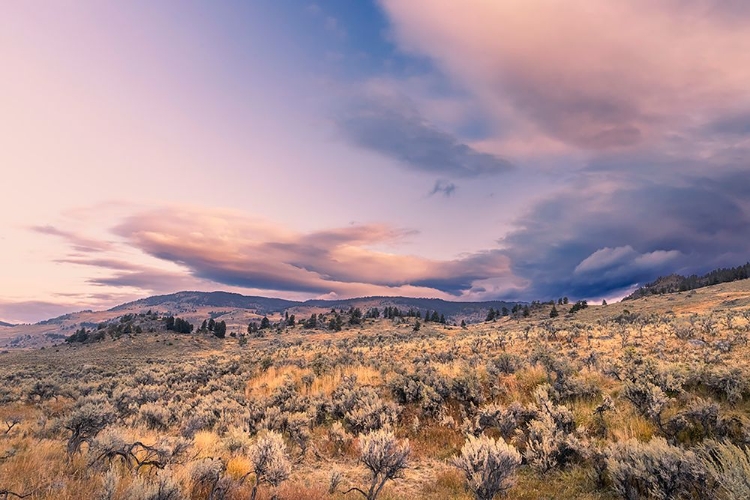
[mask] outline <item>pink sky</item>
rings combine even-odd
[[[110,307],[126,300],[185,289],[224,290],[292,298],[394,294],[468,300],[618,297],[631,287],[667,272],[700,272],[750,259],[744,231],[750,227],[748,147],[750,143],[750,8],[743,3],[700,0],[450,2],[441,0],[385,1],[352,5],[295,3],[155,4],[147,2],[13,2],[0,7],[0,57],[5,77],[0,80],[0,162],[5,189],[0,201],[0,321],[35,321],[69,310]]]

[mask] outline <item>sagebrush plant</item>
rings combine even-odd
[[[278,487],[283,481],[287,480],[291,472],[291,463],[288,456],[286,445],[281,434],[271,431],[261,436],[250,448],[249,453],[249,459],[252,466],[252,471],[254,478],[251,499],[255,500],[259,486],[266,483],[274,487]]]
[[[502,439],[495,440],[484,435],[477,437],[469,435],[458,456],[452,459],[452,464],[462,472],[466,479],[468,488],[472,491],[477,500],[492,500],[496,495],[505,493],[512,485],[516,471],[521,462],[521,456],[514,446],[508,444]]]
[[[370,486],[365,490],[355,487],[350,488],[349,492],[355,491],[360,493],[368,500],[376,500],[387,481],[400,477],[402,471],[408,467],[411,448],[408,439],[399,441],[391,430],[382,429],[359,435],[360,462],[368,469],[370,476]]]
[[[93,397],[87,396],[79,399],[72,410],[63,420],[63,427],[69,431],[70,435],[68,439],[67,450],[69,455],[76,453],[80,450],[82,444],[90,441],[109,424],[115,419],[115,409],[104,397]]]
[[[702,444],[697,451],[698,458],[710,477],[719,487],[718,496],[727,500],[737,500],[750,498],[750,450],[746,447],[737,446],[729,442],[718,442],[710,440]]]
[[[688,498],[695,494],[700,496],[702,488],[706,486],[703,469],[695,453],[667,443],[665,439],[657,437],[646,443],[632,440],[610,446],[607,452],[606,464],[615,491],[624,498],[631,500],[642,498],[652,498],[663,500],[678,498]]]

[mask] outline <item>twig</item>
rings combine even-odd
[[[30,492],[23,494],[16,493],[10,490],[6,489],[0,489],[0,499],[5,500],[6,500],[11,496],[18,498],[25,498],[30,496],[34,492]]]

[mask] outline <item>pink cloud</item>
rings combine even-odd
[[[355,225],[342,228],[302,233],[286,230],[273,223],[228,210],[209,210],[186,207],[172,207],[139,214],[127,219],[114,230],[133,246],[151,255],[187,267],[194,277],[230,286],[281,292],[300,292],[315,296],[333,293],[337,296],[392,295],[456,298],[471,289],[473,282],[490,278],[501,279],[514,286],[521,286],[511,272],[509,259],[497,251],[480,252],[445,261],[387,252],[373,247],[397,243],[412,233],[379,224]]]
[[[637,0],[628,2],[575,0],[525,0],[452,2],[448,0],[381,1],[392,22],[395,40],[407,51],[430,57],[447,73],[482,100],[495,118],[526,134],[531,126],[538,134],[562,141],[571,147],[593,150],[629,147],[661,138],[680,127],[706,122],[750,98],[750,12],[739,3],[665,0]]]

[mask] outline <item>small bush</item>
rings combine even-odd
[[[649,443],[643,443],[633,439],[610,446],[607,452],[606,464],[614,490],[625,499],[634,500],[641,498],[651,498],[665,500],[690,497],[702,483],[703,477],[702,469],[694,453],[669,444],[662,438],[653,438]]]
[[[511,486],[517,468],[521,462],[521,456],[515,448],[501,439],[495,440],[483,435],[479,437],[469,436],[467,441],[462,448],[460,455],[454,458],[452,462],[464,475],[470,489],[477,500],[492,500],[496,495],[505,493]]]
[[[370,472],[371,479],[369,488],[366,492],[358,488],[352,488],[348,491],[356,491],[360,493],[368,500],[375,500],[387,481],[398,478],[404,469],[408,467],[408,460],[411,450],[408,440],[399,442],[391,431],[385,430],[378,430],[359,436],[360,460]]]
[[[280,433],[273,432],[269,432],[258,439],[258,441],[251,446],[249,456],[255,478],[251,498],[255,500],[258,488],[261,484],[267,483],[275,487],[287,479],[291,473],[291,466],[284,441]]]
[[[707,440],[698,450],[698,457],[708,474],[719,486],[719,495],[727,500],[738,500],[750,498],[750,451],[746,448],[741,448],[728,442],[722,443]]]

